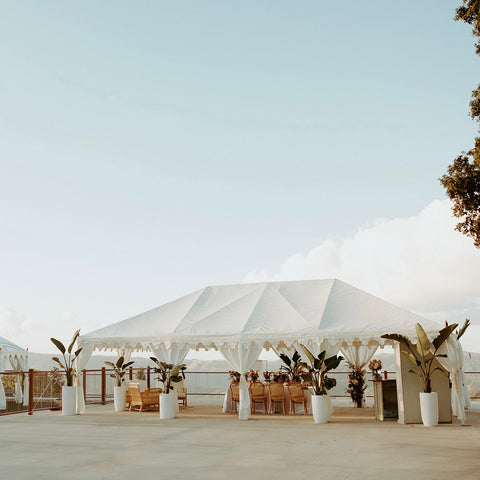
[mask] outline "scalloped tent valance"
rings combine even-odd
[[[150,350],[155,347],[176,345],[180,347],[218,349],[225,345],[232,347],[236,345],[260,345],[265,348],[291,346],[298,342],[329,340],[349,344],[380,345],[385,342],[379,337],[385,333],[400,333],[415,339],[415,323],[421,323],[427,333],[436,334],[443,326],[393,305],[337,279],[310,280],[215,286],[209,286],[149,311],[79,337],[79,345],[95,349],[109,349],[116,348],[140,350]]]

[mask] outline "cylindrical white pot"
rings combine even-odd
[[[176,417],[175,399],[175,395],[171,394],[165,394],[161,393],[159,396],[159,414],[161,419],[172,419]]]
[[[76,414],[76,387],[72,386],[62,386],[62,415],[66,415],[71,416]]]
[[[114,408],[116,412],[125,410],[126,398],[126,390],[124,386],[119,387],[115,385],[114,390]]]
[[[424,425],[428,427],[437,426],[438,424],[439,413],[438,412],[438,398],[436,392],[426,393],[420,392],[420,404],[422,421]]]
[[[311,399],[312,405],[312,412],[315,423],[328,423],[330,416],[330,412],[328,400],[327,395],[312,395]]]

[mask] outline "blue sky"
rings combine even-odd
[[[289,256],[308,252],[327,241],[342,242],[379,220],[415,217],[433,200],[445,198],[438,180],[454,157],[471,146],[477,127],[468,116],[468,102],[480,72],[469,27],[453,20],[458,0],[415,1],[400,2],[316,1],[290,2],[160,1],[0,2],[0,308],[0,334],[32,348],[46,350],[37,340],[82,326],[85,331],[125,318],[209,284],[238,283],[251,271],[277,271]],[[461,246],[476,260],[479,254],[468,242]]]

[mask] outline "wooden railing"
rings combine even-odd
[[[48,409],[52,410],[61,408],[61,386],[52,384],[52,371],[39,371],[31,369],[27,372],[16,372],[10,371],[0,372],[7,397],[7,410],[0,410],[0,416],[18,413],[26,413],[31,416],[34,411],[44,410]],[[86,405],[99,404],[105,405],[113,400],[113,389],[114,381],[108,378],[113,370],[103,367],[99,369],[82,370],[82,383],[85,401]],[[229,377],[228,372],[198,371],[187,371],[185,383],[189,395],[208,396],[223,396]],[[15,403],[15,382],[19,374],[23,386],[24,379],[28,377],[29,389],[23,394],[28,396],[28,402]],[[331,392],[334,398],[349,397],[345,393],[344,385],[346,381],[345,377],[349,372],[331,372],[338,379],[340,386]],[[145,372],[145,379],[148,388],[158,386],[155,371],[149,367],[141,369]],[[128,380],[133,380],[140,369],[129,367],[127,375]],[[480,384],[480,372],[476,371],[465,372],[467,378],[474,375],[479,377],[476,381]],[[394,378],[395,372],[384,371],[384,378]],[[479,399],[479,396],[472,396],[471,399]]]

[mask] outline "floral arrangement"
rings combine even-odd
[[[273,375],[273,382],[280,383],[278,384],[288,383],[289,379],[289,375],[283,372],[279,371],[280,372],[274,372]]]
[[[358,366],[348,363],[350,369],[351,369],[348,375],[349,379],[348,387],[346,391],[350,395],[352,400],[357,407],[362,408],[364,392],[367,387],[364,377],[367,371],[363,369],[363,365]]]
[[[231,371],[231,370],[228,372],[233,383],[234,382],[240,382],[241,373],[240,375],[240,373],[236,371]]]
[[[272,381],[273,372],[269,371],[264,371],[266,372],[263,372],[264,381],[268,383]]]
[[[259,375],[258,371],[251,369],[248,374],[248,378],[247,379],[248,381],[253,383],[258,381]]]
[[[369,364],[368,367],[371,371],[374,376],[378,376],[379,374],[379,372],[382,368],[382,364],[381,360],[373,359],[372,359]]]

